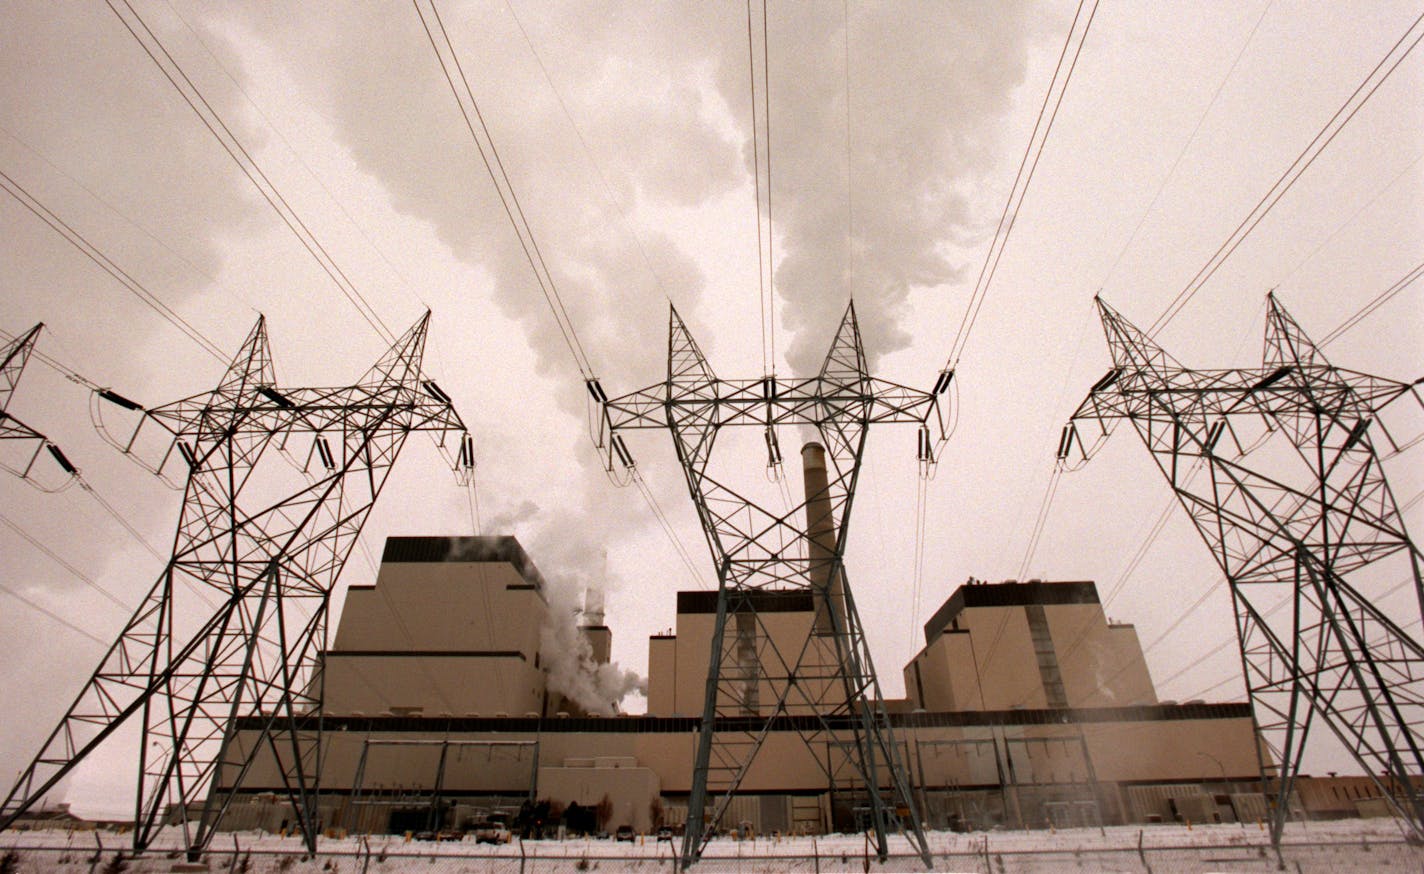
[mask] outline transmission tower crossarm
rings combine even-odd
[[[78,476],[78,471],[56,444],[50,441],[46,435],[28,425],[8,411],[21,377],[43,327],[43,323],[38,323],[29,330],[0,348],[0,468],[8,471],[39,490],[51,492],[59,491],[71,484]],[[42,484],[32,476],[37,462],[46,450],[67,477],[62,483],[51,487]],[[13,455],[7,447],[15,447]]]

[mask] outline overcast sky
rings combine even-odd
[[[900,668],[923,642],[916,626],[967,577],[1018,577],[1063,422],[1109,361],[1090,301],[1098,292],[1140,327],[1151,325],[1419,14],[1407,3],[1102,3],[959,370],[959,425],[929,489],[922,608],[911,617],[916,477],[914,428],[874,431],[854,515],[848,567],[886,696],[903,695]],[[397,332],[433,309],[426,368],[454,398],[475,439],[484,533],[515,533],[560,593],[603,584],[617,662],[645,672],[648,636],[673,625],[674,593],[715,579],[666,435],[649,431],[630,439],[642,471],[700,570],[694,581],[635,490],[610,485],[588,440],[584,389],[412,7],[399,3],[253,4],[132,0],[133,7],[375,311]],[[746,7],[740,4],[443,3],[439,7],[476,99],[591,363],[612,396],[663,376],[668,302],[676,304],[721,377],[759,377],[762,363]],[[773,4],[768,13],[777,372],[802,374],[817,366],[848,298],[853,294],[876,375],[928,389],[948,354],[1074,14],[1073,3]],[[282,385],[340,385],[355,380],[385,347],[106,5],[6,1],[0,19],[0,169],[229,355],[264,312]],[[1321,338],[1418,264],[1424,245],[1424,52],[1412,54],[1158,339],[1187,366],[1248,366],[1260,362],[1265,292],[1272,288],[1307,331]],[[1097,580],[1113,618],[1134,623],[1147,645],[1214,585],[1216,593],[1147,655],[1158,683],[1234,636],[1228,601],[1208,552],[1179,510],[1129,573],[1169,493],[1135,436],[1122,431],[1087,468],[1064,478],[1026,577]],[[86,376],[150,406],[212,388],[222,366],[9,195],[0,197],[0,327],[13,336],[44,320],[39,349]],[[162,566],[80,489],[44,495],[9,476],[0,478],[3,517],[70,564],[65,569],[6,524],[0,527],[4,583],[104,640],[127,618],[74,573],[134,605]],[[0,593],[0,775],[20,770],[95,666],[101,646]],[[61,445],[92,484],[161,552],[171,545],[180,497],[98,440],[88,419],[88,392],[33,361],[9,409]],[[469,503],[427,441],[411,441],[365,531],[373,554],[387,535],[470,534]],[[1420,376],[1424,283],[1417,283],[1326,349],[1334,363],[1401,379]],[[1158,689],[1163,698],[1243,699],[1236,650],[1229,645]],[[124,809],[123,747],[79,775],[75,797]],[[1387,468],[1402,503],[1424,487],[1417,451]],[[372,582],[372,564],[355,554],[340,586]],[[1404,591],[1382,606],[1409,622],[1413,601]],[[763,455],[747,450],[746,477],[761,479]]]

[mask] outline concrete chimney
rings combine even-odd
[[[808,545],[807,577],[814,591],[825,594],[836,619],[836,627],[832,626],[830,613],[819,609],[816,618],[816,630],[821,633],[830,633],[843,627],[844,605],[842,576],[836,572],[834,559],[836,535],[824,447],[815,441],[804,444],[801,451],[803,462],[803,481],[806,498],[806,518]]]

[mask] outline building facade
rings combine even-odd
[[[375,586],[351,590],[326,662],[321,805],[325,824],[363,833],[460,827],[496,811],[512,813],[528,800],[599,807],[610,829],[626,823],[641,831],[684,820],[711,645],[715,592],[678,592],[673,632],[649,639],[648,713],[595,716],[557,694],[539,631],[550,619],[543,578],[513,538],[390,538]],[[1246,703],[1158,702],[1134,629],[1106,621],[1092,582],[971,583],[957,589],[925,625],[925,645],[904,669],[907,697],[887,702],[892,727],[927,826],[939,828],[1039,827],[1181,819],[1252,819],[1264,812],[1253,722]],[[808,748],[794,729],[812,714],[769,714],[750,688],[744,696],[748,717],[772,719],[764,744],[723,823],[770,831],[818,833],[855,827],[855,799],[841,787],[829,786],[816,758],[831,752]],[[260,754],[223,826],[230,828],[280,827],[279,772]],[[813,618],[811,598],[798,590],[750,594],[770,636],[802,641]],[[596,613],[583,624],[591,660],[606,660],[612,634]],[[236,750],[255,742],[255,720],[235,726]]]

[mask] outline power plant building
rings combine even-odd
[[[327,826],[368,833],[458,827],[497,811],[511,813],[528,799],[604,807],[610,828],[626,823],[641,831],[685,820],[715,615],[715,591],[678,592],[674,633],[649,638],[648,713],[599,715],[560,695],[540,633],[550,618],[543,577],[513,537],[396,537],[388,539],[375,586],[351,589],[324,666],[322,820]],[[928,827],[1037,827],[1164,820],[1254,819],[1264,814],[1253,720],[1246,703],[1159,702],[1132,626],[1107,622],[1092,582],[970,583],[957,589],[924,626],[926,644],[904,668],[907,698],[887,701],[891,723]],[[823,771],[790,721],[814,717],[794,712],[777,716],[722,825],[815,834],[856,828],[855,789],[828,785]],[[261,751],[223,827],[281,827],[280,772]],[[770,635],[803,642],[814,615],[809,592],[790,590],[747,593]],[[611,633],[596,612],[579,630],[589,671],[608,658]],[[261,721],[250,717],[234,727],[235,753],[254,741]],[[747,716],[772,716],[750,688],[743,699]],[[231,766],[218,773],[220,788],[235,776]]]

